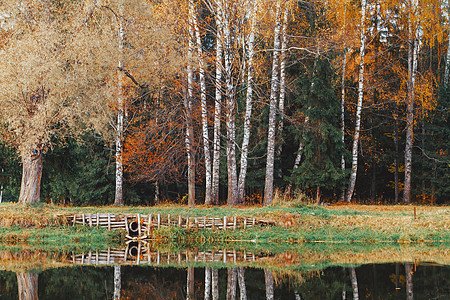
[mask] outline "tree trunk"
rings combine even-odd
[[[236,292],[237,272],[237,268],[229,268],[227,271],[227,292],[226,299],[229,300],[235,300],[236,298]]]
[[[124,205],[123,196],[123,142],[124,120],[124,106],[123,83],[123,57],[124,37],[122,17],[123,17],[123,3],[121,0],[119,3],[119,28],[118,32],[119,44],[118,46],[119,50],[118,73],[118,109],[116,131],[116,162],[115,195],[114,206],[120,206]]]
[[[354,267],[350,267],[351,281],[353,292],[353,298],[354,300],[358,300],[359,298],[358,284],[357,279],[356,272]]]
[[[279,54],[280,46],[281,14],[280,1],[277,0],[276,5],[276,17],[274,35],[274,46],[272,66],[271,91],[270,98],[269,113],[268,130],[267,153],[264,198],[264,205],[270,205],[273,200],[273,189],[274,167],[275,142],[277,99],[277,88],[279,79]]]
[[[186,129],[186,140],[185,138],[187,155],[188,173],[188,206],[192,208],[195,204],[195,161],[194,148],[193,146],[194,142],[193,131],[192,110],[193,88],[193,71],[192,62],[194,50],[194,22],[193,17],[196,12],[192,10],[193,6],[193,0],[189,0],[189,33],[188,52],[188,56],[189,62],[187,68],[187,74],[188,78],[187,87],[187,95],[184,102],[185,107]]]
[[[212,167],[212,200],[213,204],[218,204],[219,200],[219,184],[220,154],[220,140],[221,116],[222,94],[222,90],[223,48],[222,44],[223,24],[222,9],[221,0],[216,0],[217,11],[216,14],[216,25],[217,29],[216,36],[216,58],[215,99],[214,122],[213,160]]]
[[[240,300],[246,300],[247,298],[245,280],[245,271],[243,267],[239,267],[238,270],[238,279],[240,295]]]
[[[212,299],[215,300],[219,300],[219,289],[218,272],[220,270],[216,269],[212,269]]]
[[[195,299],[195,295],[194,290],[195,290],[194,267],[188,267],[187,270],[187,290],[186,295],[187,293],[186,299],[188,300]]]
[[[208,124],[207,99],[207,95],[205,77],[205,62],[203,56],[203,51],[200,32],[198,24],[198,19],[195,12],[195,8],[193,7],[191,8],[194,12],[193,16],[197,47],[197,50],[199,62],[199,70],[200,92],[201,105],[202,127],[203,142],[204,150],[205,172],[205,204],[209,206],[212,202],[212,196],[211,192],[212,186],[212,172],[211,159],[210,148],[209,135]],[[190,1],[190,5],[194,5],[193,1]]]
[[[238,186],[238,204],[243,204],[245,196],[245,182],[246,178],[248,161],[247,162],[249,141],[251,132],[252,99],[253,93],[253,73],[254,71],[253,60],[255,53],[255,49],[254,45],[255,37],[256,8],[256,0],[252,0],[250,5],[252,5],[251,12],[251,25],[249,38],[248,43],[248,53],[247,84],[246,107],[244,120],[243,137],[240,163],[241,163]]]
[[[278,156],[281,155],[283,146],[282,140],[283,140],[284,115],[284,105],[286,94],[286,58],[288,39],[287,34],[287,30],[289,11],[289,5],[286,1],[284,11],[283,22],[281,30],[281,41],[280,62],[280,78],[279,91],[280,89],[279,97],[279,101],[278,108],[280,117],[277,130],[280,144],[276,152]]]
[[[206,300],[210,300],[211,298],[211,273],[212,268],[210,267],[205,267],[205,284],[204,299]]]
[[[449,25],[448,42],[448,46],[447,51],[445,68],[444,75],[444,84],[446,88],[448,86],[450,70],[450,1],[448,0],[447,1],[447,21]]]
[[[120,299],[121,289],[121,267],[119,264],[118,266],[114,266],[114,292],[113,299],[116,300]]]
[[[398,203],[399,195],[399,176],[398,155],[399,148],[398,141],[398,106],[396,103],[396,111],[394,123],[394,131],[393,135],[394,141],[395,150],[394,167],[394,191],[395,195],[394,196],[396,205]]]
[[[345,89],[345,85],[346,67],[348,50],[346,49],[345,48],[342,66],[342,71],[341,92],[341,141],[344,148],[345,150],[345,97],[346,93]],[[342,171],[344,174],[345,170],[345,166],[346,167],[344,155],[342,155],[341,158],[341,165]],[[340,201],[345,201],[345,189],[343,189],[340,197]],[[345,25],[345,20],[344,23]]]
[[[412,300],[414,299],[413,292],[413,282],[412,278],[413,278],[412,274],[413,274],[412,268],[412,264],[408,263],[406,263],[405,266],[405,270],[406,288],[406,299],[408,300]]]
[[[26,273],[18,273],[16,274],[18,286],[18,292],[19,300],[38,300],[38,274]]]
[[[415,89],[415,78],[417,70],[418,51],[419,43],[417,36],[417,29],[413,28],[411,17],[411,11],[410,13],[409,18],[408,61],[408,92],[406,112],[406,131],[405,154],[405,168],[404,191],[403,199],[404,203],[409,204],[411,201],[411,183],[412,161],[413,128],[414,126],[414,111]],[[410,7],[411,10],[414,8]]]
[[[366,0],[361,0],[361,19],[360,23],[361,29],[360,43],[361,41],[360,52],[360,64],[359,73],[358,96],[357,109],[356,113],[355,130],[352,153],[352,172],[351,172],[349,188],[348,188],[346,201],[350,202],[353,196],[355,186],[356,182],[358,162],[358,148],[360,131],[361,123],[361,115],[363,99],[364,75],[364,68],[365,46],[366,39],[365,30]]]
[[[268,270],[264,270],[265,280],[266,298],[266,300],[273,300],[274,298],[274,279],[272,273]]]
[[[227,205],[237,205],[238,192],[237,179],[237,173],[236,154],[235,145],[236,141],[235,134],[235,106],[234,87],[232,75],[233,54],[232,49],[232,41],[230,23],[230,12],[227,3],[223,14],[224,24],[225,56],[224,54],[225,64],[225,69],[226,75],[225,79],[226,83],[226,99],[227,97],[226,114],[227,140],[227,145],[226,150],[227,154],[228,188],[228,194]]]
[[[22,174],[21,188],[18,202],[23,204],[36,203],[40,201],[40,189],[42,173],[42,155],[40,151],[36,151],[33,153],[22,154],[23,173]]]

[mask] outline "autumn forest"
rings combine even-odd
[[[0,0],[0,202],[47,203],[83,205],[116,204],[154,204],[164,201],[186,204],[270,205],[276,199],[304,198],[316,203],[347,202],[383,204],[405,203],[448,204],[450,199],[450,131],[448,106],[450,102],[450,1],[426,0],[295,1],[291,0],[30,0],[20,1]]]

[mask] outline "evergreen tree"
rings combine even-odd
[[[345,175],[341,168],[341,156],[344,150],[341,138],[339,118],[340,108],[340,104],[338,98],[335,94],[337,90],[334,85],[335,81],[335,74],[328,60],[324,59],[318,59],[314,63],[314,67],[307,68],[300,77],[298,90],[301,92],[296,101],[300,106],[301,113],[308,122],[304,122],[303,128],[297,135],[298,140],[303,143],[303,160],[298,168],[294,170],[288,180],[295,184],[302,189],[319,188],[327,192],[340,191],[343,186],[345,179]]]

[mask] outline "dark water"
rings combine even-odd
[[[247,267],[206,267],[162,267],[138,266],[126,265],[118,267],[75,266],[51,269],[43,271],[0,271],[0,299],[19,299],[19,290],[22,295],[20,299],[64,299],[112,299],[120,294],[120,299],[205,299],[205,286],[209,286],[210,299],[215,299],[212,294],[218,293],[220,299],[240,299],[241,291],[249,299],[353,299],[357,296],[361,299],[450,299],[450,266],[421,263],[417,264],[391,263],[389,264],[368,264],[353,268],[348,266],[330,267],[324,269],[308,270],[292,268],[284,269],[267,269]],[[211,274],[211,281],[205,279],[205,273]],[[217,274],[217,281],[213,279]]]

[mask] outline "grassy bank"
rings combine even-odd
[[[274,222],[275,226],[232,231],[186,230],[177,228],[154,230],[151,237],[161,240],[172,240],[179,244],[225,243],[243,241],[248,241],[261,244],[293,244],[313,242],[342,243],[450,243],[450,207],[410,206],[381,206],[347,205],[322,207],[313,205],[289,203],[285,205],[262,207],[213,207],[199,206],[193,209],[180,205],[164,205],[153,207],[64,207],[41,204],[35,205],[0,204],[0,240],[24,240],[38,243],[44,241],[67,243],[77,243],[86,239],[93,242],[97,240],[108,241],[113,240],[118,236],[99,230],[89,230],[64,226],[65,216],[78,213],[131,213],[191,216],[247,216]]]

